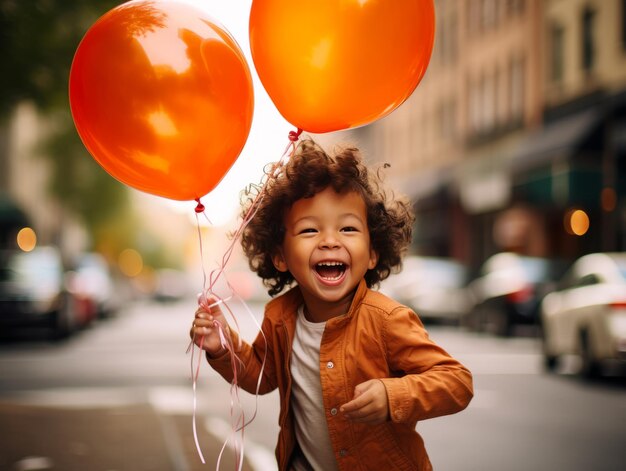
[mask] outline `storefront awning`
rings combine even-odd
[[[561,159],[565,159],[572,155],[584,142],[600,122],[602,117],[600,110],[596,109],[590,109],[561,119],[546,125],[539,130],[530,134],[521,141],[519,147],[511,159],[511,171],[516,172],[530,170],[538,166]]]

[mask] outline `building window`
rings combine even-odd
[[[455,64],[457,60],[458,52],[458,45],[457,18],[456,13],[452,13],[448,19],[448,27],[447,31],[448,35],[447,52],[447,56],[450,64]]]
[[[506,127],[508,118],[507,114],[508,112],[507,108],[508,104],[506,98],[507,94],[506,87],[506,71],[503,70],[499,65],[495,72],[496,102],[496,127]]]
[[[481,81],[477,79],[470,80],[469,89],[469,107],[468,105],[469,113],[470,133],[475,134],[479,132],[481,128],[481,117],[480,113],[481,107],[480,90],[480,85]]]
[[[468,30],[470,36],[474,35],[478,33],[480,29],[481,17],[481,11],[480,7],[481,5],[477,0],[467,2],[469,11],[467,16],[468,22]]]
[[[524,11],[524,0],[505,0],[506,14],[510,16],[516,16],[522,14]]]
[[[525,82],[524,78],[525,68],[523,58],[514,58],[510,64],[510,104],[509,108],[511,113],[511,117],[514,122],[522,120],[524,107],[524,94]]]
[[[550,37],[550,43],[551,53],[550,57],[551,61],[550,68],[550,78],[552,82],[559,83],[563,81],[564,67],[564,28],[561,26],[556,24],[551,26]]]
[[[496,124],[496,91],[495,74],[491,73],[483,72],[479,78],[471,81],[469,87],[468,108],[470,133],[476,135],[481,135],[486,134],[493,130]],[[451,104],[449,114],[456,113],[456,104]]]
[[[496,19],[496,0],[482,0],[481,10],[481,19],[482,27],[483,31],[487,31],[495,27]]]
[[[626,0],[622,0],[621,5],[621,26],[622,30],[621,32],[622,46],[625,50],[626,48]]]
[[[454,98],[449,100],[446,100],[440,103],[438,112],[440,137],[443,140],[447,142],[454,142],[457,134],[456,115],[456,104]]]
[[[442,22],[440,18],[436,18],[435,37],[432,59],[432,63],[443,64],[444,60],[444,37],[443,33]]]
[[[481,105],[482,114],[481,125],[482,131],[487,132],[491,131],[495,126],[496,104],[496,93],[495,78],[493,74],[488,74],[483,78],[482,87],[482,107]]]
[[[438,43],[437,48],[439,56],[440,62],[443,65],[455,65],[457,54],[457,30],[456,15],[453,13],[443,17],[438,22],[438,34],[437,32]]]
[[[584,70],[588,72],[593,69],[595,61],[594,38],[595,12],[588,8],[584,10],[582,20],[582,65]]]

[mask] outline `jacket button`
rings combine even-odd
[[[345,457],[348,453],[349,452],[345,449],[341,449],[339,452],[339,454],[341,457]]]
[[[334,368],[334,363],[331,361],[327,362],[327,365],[326,365],[328,369],[330,369]]]
[[[330,411],[331,415],[334,416],[338,413],[338,412],[337,408],[332,408]]]

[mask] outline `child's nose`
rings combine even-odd
[[[329,248],[337,248],[341,245],[338,239],[334,234],[330,233],[324,233],[323,236],[320,241],[320,247],[328,249]]]

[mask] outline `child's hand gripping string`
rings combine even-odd
[[[227,340],[223,334],[228,331],[229,327],[220,307],[217,298],[209,297],[200,300],[198,308],[195,313],[195,317],[190,332],[190,336],[193,342],[200,348],[206,351],[211,357],[216,357],[226,353],[226,349]]]
[[[231,358],[235,358],[229,327],[220,307],[222,301],[214,296],[208,296],[204,291],[199,297],[198,302],[199,306],[195,313],[194,320],[190,330],[191,341],[190,348],[195,344],[202,350],[206,351],[209,356],[218,357],[227,352],[231,353]],[[202,463],[205,463],[198,437],[196,425],[196,392],[200,363],[200,357],[194,372],[193,351],[191,364],[194,396],[193,403],[193,431],[195,443]],[[218,457],[217,465],[218,469],[226,443],[225,443]],[[236,387],[237,377],[235,372],[233,383]],[[240,459],[238,454],[237,463]]]
[[[348,420],[356,422],[374,424],[381,424],[389,419],[388,400],[386,389],[382,381],[375,379],[361,383],[355,387],[354,396],[352,400],[341,406],[340,410]]]

